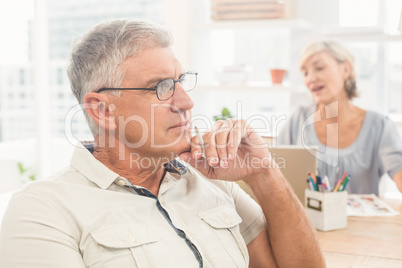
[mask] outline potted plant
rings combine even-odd
[[[230,118],[234,118],[233,117],[229,110],[228,110],[225,106],[222,110],[220,115],[217,115],[212,118],[216,121],[221,120],[225,120]]]
[[[24,182],[28,182],[36,180],[36,175],[31,168],[27,168],[20,162],[18,162],[18,167],[20,175],[21,175]]]

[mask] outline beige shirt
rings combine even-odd
[[[207,179],[190,166],[184,175],[167,172],[159,191],[158,197],[151,198],[138,194],[129,181],[108,169],[80,144],[73,154],[70,167],[50,180],[32,183],[12,197],[3,220],[0,239],[0,267],[9,268],[31,267],[29,268],[64,267],[68,268],[93,267],[113,268],[120,267],[200,267],[192,247],[196,248],[201,257],[203,267],[248,267],[248,254],[246,245],[256,237],[265,227],[264,217],[259,206],[234,183]],[[157,207],[157,201],[168,214],[170,222]],[[188,241],[178,235],[177,229],[182,230],[184,236]]]

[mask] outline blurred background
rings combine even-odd
[[[227,108],[234,116],[248,120],[263,136],[275,137],[283,122],[296,106],[306,104],[311,101],[303,84],[298,65],[300,50],[310,42],[319,38],[328,38],[340,40],[356,57],[357,81],[360,97],[354,101],[357,106],[389,115],[402,130],[402,39],[400,23],[402,0],[299,0],[273,1],[263,8],[252,3],[259,1],[233,0],[116,0],[112,1],[100,0],[0,0],[0,192],[10,191],[25,181],[46,177],[68,165],[74,146],[78,140],[92,140],[91,134],[85,123],[81,110],[71,92],[66,73],[69,54],[75,39],[96,24],[111,18],[138,18],[165,25],[171,29],[175,38],[174,51],[186,70],[196,70],[199,74],[198,87],[191,92],[195,105],[193,114],[199,128],[207,128],[213,121],[213,116],[220,115],[223,108]],[[270,71],[274,69],[284,70],[285,75],[282,82],[273,81]]]

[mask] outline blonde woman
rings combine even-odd
[[[352,103],[352,99],[357,97],[357,91],[353,56],[342,45],[335,41],[319,41],[311,44],[305,48],[301,55],[300,68],[304,76],[304,82],[312,97],[314,104],[307,107],[302,107],[297,110],[286,123],[278,137],[278,144],[294,144],[311,146],[312,145],[318,146],[318,167],[320,175],[327,175],[333,187],[344,172],[350,173],[351,179],[346,188],[347,192],[363,194],[373,193],[378,194],[378,186],[381,176],[387,172],[396,183],[400,191],[402,191],[402,140],[394,123],[387,117],[375,112],[357,107]]]

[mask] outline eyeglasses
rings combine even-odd
[[[196,87],[197,81],[197,77],[198,73],[194,71],[189,71],[182,74],[177,80],[171,79],[167,79],[163,80],[157,84],[155,88],[102,88],[95,92],[99,93],[104,91],[117,90],[155,90],[158,99],[162,101],[168,100],[173,96],[175,89],[175,82],[179,82],[183,89],[187,92],[191,90]]]

